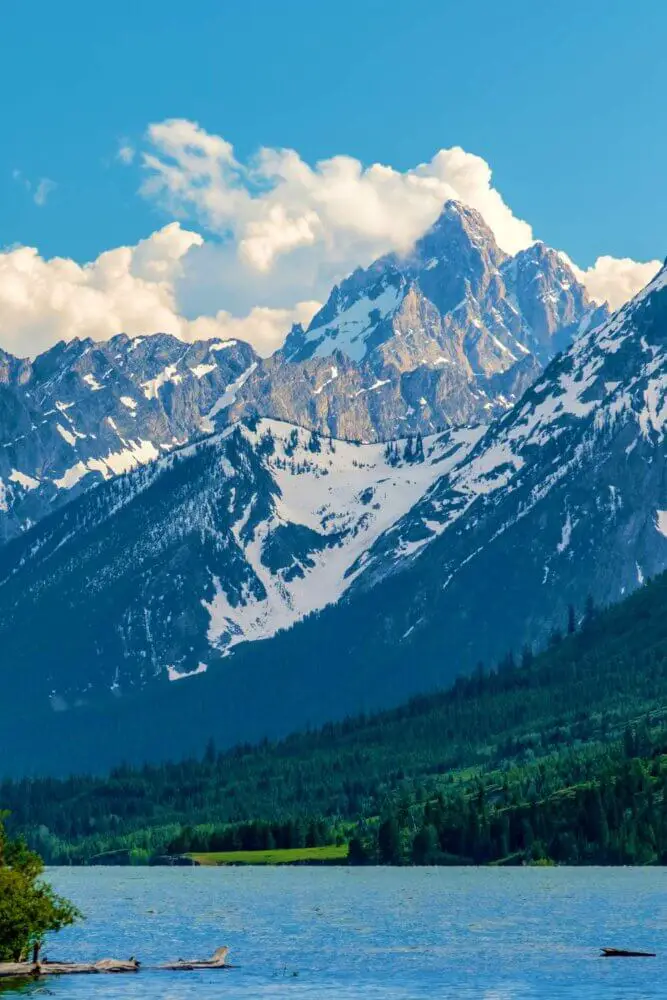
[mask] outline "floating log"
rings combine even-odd
[[[0,979],[21,978],[39,978],[45,976],[80,974],[104,974],[137,972],[142,968],[140,962],[133,958],[126,961],[111,959],[104,959],[94,963],[34,962],[0,963]],[[210,959],[200,960],[196,959],[186,960],[180,959],[176,962],[153,967],[156,970],[189,971],[233,968],[226,962],[229,951],[229,947],[219,947]]]
[[[656,953],[650,953],[638,951],[634,951],[611,948],[602,948],[602,957],[612,958],[621,957],[656,957]]]
[[[180,959],[176,962],[161,966],[162,969],[174,971],[189,971],[213,969],[227,968],[231,968],[226,961],[229,951],[229,947],[220,947],[209,960],[186,960]]]
[[[133,959],[128,960],[105,959],[92,963],[36,962],[0,963],[0,978],[17,978],[30,977],[37,978],[41,977],[68,974],[101,974],[137,972],[140,968],[140,963]]]

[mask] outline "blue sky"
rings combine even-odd
[[[590,0],[552,5],[516,0],[489,2],[338,0],[334,3],[221,0],[115,0],[111,3],[0,0],[0,78],[3,95],[3,140],[0,146],[0,246],[34,246],[44,258],[60,255],[82,263],[113,247],[135,244],[178,217],[182,227],[201,233],[210,246],[194,248],[177,294],[177,306],[189,314],[229,309],[235,315],[256,304],[216,283],[226,258],[214,263],[214,249],[228,229],[191,199],[139,194],[140,185],[155,172],[142,165],[149,125],[182,118],[233,145],[235,158],[246,165],[260,147],[295,149],[307,165],[342,155],[406,172],[431,159],[439,149],[459,146],[489,162],[495,186],[518,219],[528,220],[536,236],[565,251],[583,268],[603,253],[642,261],[664,257],[667,247],[667,194],[663,179],[667,142],[661,72],[667,35],[667,7],[652,0]],[[257,305],[288,307],[277,293],[269,281]],[[321,299],[321,286],[290,289],[294,298]],[[124,142],[136,152],[130,165],[118,161],[118,149]],[[342,252],[327,265],[332,274],[348,260]]]

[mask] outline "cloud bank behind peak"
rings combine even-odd
[[[242,163],[230,142],[185,119],[170,119],[150,125],[140,143],[124,139],[117,155],[118,169],[142,167],[140,194],[173,220],[136,245],[113,248],[86,265],[60,258],[45,260],[35,248],[19,247],[0,252],[0,346],[19,355],[33,355],[58,340],[87,335],[100,340],[122,331],[131,335],[164,330],[186,340],[217,336],[247,339],[263,355],[278,348],[293,322],[307,323],[334,284],[358,266],[366,266],[387,251],[405,251],[436,220],[445,201],[453,198],[479,211],[502,249],[511,255],[535,242],[531,224],[515,215],[493,184],[491,167],[484,159],[459,147],[439,150],[430,160],[403,171],[378,163],[365,166],[352,156],[336,155],[309,165],[294,149],[262,148]],[[658,261],[641,262],[604,256],[584,270],[569,261],[593,299],[618,307],[650,280],[660,266]]]

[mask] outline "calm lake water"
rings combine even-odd
[[[667,997],[667,869],[338,869],[334,868],[120,869],[51,869],[51,881],[83,909],[88,918],[83,926],[66,931],[46,949],[50,959],[91,959],[137,955],[146,965],[172,959],[209,956],[220,944],[230,945],[234,970],[200,973],[141,972],[137,975],[67,977],[24,986],[19,995],[78,1000],[119,997],[146,1000],[200,1000],[250,998],[409,1000],[420,998],[507,1000],[574,998],[617,1000]],[[597,958],[600,945],[658,951],[658,959],[608,960]]]

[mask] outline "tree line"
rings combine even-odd
[[[137,862],[167,851],[257,849],[269,846],[317,846],[324,839],[349,842],[352,861],[419,863],[425,859],[477,863],[547,860],[568,862],[662,857],[664,790],[662,772],[657,771],[667,700],[667,577],[662,575],[615,608],[596,609],[590,600],[579,612],[571,608],[561,626],[555,625],[546,649],[510,651],[491,669],[482,664],[444,691],[416,698],[394,710],[345,720],[277,742],[219,752],[211,741],[201,758],[141,767],[119,766],[104,778],[88,775],[0,782],[0,803],[11,811],[10,830],[21,834],[52,863],[80,863],[106,851],[126,849]],[[598,809],[598,791],[608,832],[591,847],[589,813]],[[636,772],[640,760],[644,785],[630,793],[626,769]]]

